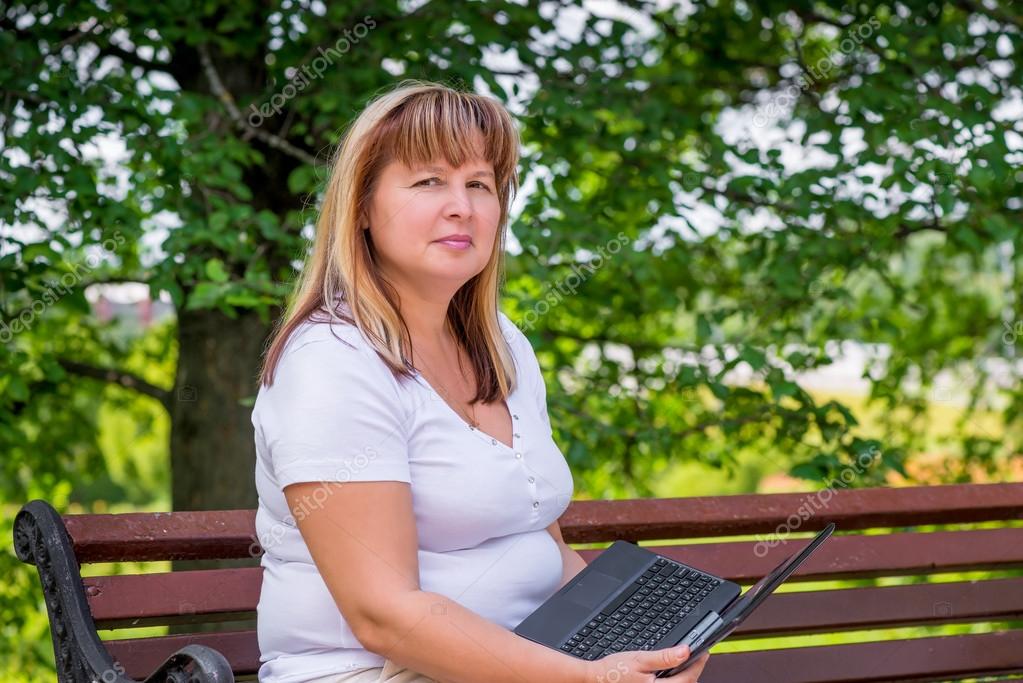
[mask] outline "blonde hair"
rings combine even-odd
[[[479,154],[494,167],[500,210],[498,236],[485,268],[456,291],[448,310],[447,323],[468,355],[478,382],[473,402],[507,398],[516,385],[514,362],[499,324],[499,290],[504,278],[504,257],[509,206],[518,188],[517,168],[519,149],[519,136],[509,112],[495,100],[432,82],[408,79],[373,99],[350,125],[335,152],[318,219],[313,247],[306,259],[299,282],[271,338],[260,375],[260,383],[269,386],[289,336],[305,321],[325,322],[319,316],[357,326],[395,376],[413,377],[410,333],[399,312],[397,293],[379,275],[367,223],[373,190],[382,169],[393,160],[408,165],[431,162],[442,157],[455,168]],[[472,148],[473,129],[482,133],[483,150]],[[352,316],[336,314],[339,304],[348,306]]]

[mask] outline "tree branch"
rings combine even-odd
[[[317,166],[317,161],[314,156],[283,139],[267,131],[252,127],[239,109],[234,98],[226,88],[221,79],[204,44],[200,44],[197,48],[200,56],[200,60],[212,92],[221,102],[235,126],[242,131],[244,139],[255,137],[269,146],[310,165]]]
[[[798,16],[803,24],[812,23],[821,23],[826,24],[843,31],[856,24],[855,20],[843,23],[843,22],[835,18],[826,17],[815,10],[807,8],[799,8],[797,7],[790,10]]]
[[[153,385],[135,374],[116,369],[98,367],[72,360],[59,358],[58,363],[68,372],[79,376],[112,383],[138,392],[156,399],[170,412],[172,392]]]

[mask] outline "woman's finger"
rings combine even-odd
[[[630,654],[634,655],[633,659],[641,672],[654,672],[672,668],[687,660],[691,651],[688,645],[649,651],[636,651]]]
[[[684,671],[662,680],[673,683],[699,683],[698,678],[705,667],[710,655],[710,652],[705,652],[698,657]]]

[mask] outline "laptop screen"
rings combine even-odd
[[[721,621],[715,629],[705,634],[695,647],[691,649],[690,656],[686,661],[670,670],[664,670],[656,674],[654,678],[662,678],[675,675],[689,666],[700,654],[725,638],[739,625],[822,543],[830,536],[835,527],[835,523],[829,523],[803,550],[790,556],[777,567],[739,597],[720,615]]]
[[[772,593],[831,533],[836,526],[832,523],[827,525],[803,550],[793,554],[734,601],[730,607],[721,615],[723,622],[721,628],[727,629],[731,623],[737,619],[741,621]]]

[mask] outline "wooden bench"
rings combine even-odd
[[[773,542],[789,531],[812,532],[833,521],[839,530],[789,581],[814,581],[895,576],[920,576],[918,583],[777,593],[729,639],[871,630],[914,625],[992,622],[991,632],[956,635],[714,654],[701,683],[859,683],[889,681],[946,681],[986,675],[1023,673],[1023,630],[1004,623],[1023,618],[1023,575],[970,581],[924,582],[928,575],[979,570],[1020,570],[1023,566],[1023,527],[1007,521],[1023,519],[1023,484],[972,484],[929,487],[843,490],[806,494],[780,494],[616,501],[574,501],[560,521],[567,541],[574,544],[608,543],[617,539],[639,542],[714,538],[698,543],[658,545],[657,551],[748,586],[806,541]],[[180,559],[205,560],[253,556],[254,510],[141,514],[59,515],[47,502],[28,502],[15,521],[15,543],[19,559],[37,565],[49,615],[60,681],[223,681],[254,676],[260,664],[256,633],[250,630],[100,641],[98,630],[165,624],[225,622],[253,615],[260,591],[261,568],[211,569],[124,576],[80,577],[79,566],[91,563]],[[988,528],[922,530],[911,527],[1003,521]],[[601,550],[579,550],[589,562]]]

